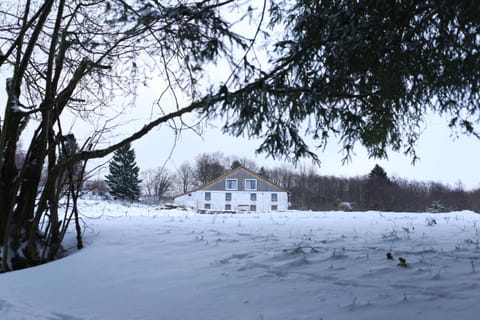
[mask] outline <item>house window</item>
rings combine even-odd
[[[238,190],[238,179],[226,179],[225,189],[228,190]]]
[[[230,211],[231,209],[231,204],[226,204],[225,206],[225,210]]]
[[[257,180],[255,179],[245,179],[245,190],[257,190]]]
[[[278,210],[278,206],[276,205],[272,205],[271,208],[272,211],[274,211]]]
[[[232,199],[232,193],[225,193],[225,201],[231,201]]]
[[[250,196],[250,200],[253,201],[257,201],[257,194],[255,193],[251,193]]]
[[[211,192],[205,192],[205,199],[206,201],[210,201],[211,199]]]
[[[271,196],[271,201],[273,202],[277,202],[278,200],[278,195],[276,193],[272,193]]]
[[[250,211],[256,211],[256,205],[250,205]]]
[[[211,204],[207,203],[204,205],[204,209],[211,209]]]

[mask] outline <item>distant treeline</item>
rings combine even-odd
[[[153,201],[169,201],[174,196],[190,191],[214,179],[232,169],[242,165],[262,175],[290,192],[290,209],[309,210],[370,210],[415,212],[432,211],[437,212],[459,210],[472,210],[480,213],[480,189],[472,191],[465,191],[461,185],[454,187],[435,182],[426,182],[410,181],[395,177],[389,177],[383,168],[377,165],[367,175],[348,178],[319,175],[313,166],[309,168],[302,166],[295,168],[285,165],[273,168],[262,167],[250,159],[233,156],[227,157],[218,152],[200,154],[191,162],[185,162],[173,171],[165,168],[149,169],[141,172],[144,199],[149,199]],[[108,193],[103,181],[91,181],[86,184],[89,189],[94,189],[101,193]]]
[[[364,210],[399,211],[414,212],[431,211],[435,212],[461,210],[472,210],[480,213],[480,189],[472,191],[466,191],[460,186],[453,188],[437,182],[426,182],[410,181],[398,178],[389,178],[383,168],[377,165],[368,175],[351,178],[345,178],[319,175],[313,169],[307,170],[293,170],[285,167],[265,170],[265,175],[272,181],[287,189],[291,192],[291,208],[305,210],[332,210],[341,209]]]

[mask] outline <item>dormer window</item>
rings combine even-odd
[[[245,179],[245,190],[257,190],[257,180],[255,179]]]
[[[225,185],[225,189],[228,190],[238,190],[238,179],[226,179]]]

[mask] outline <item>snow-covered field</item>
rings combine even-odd
[[[56,262],[25,270],[0,275],[0,319],[48,320],[157,319],[207,320],[222,319],[268,320],[295,319],[388,319],[480,319],[480,216],[472,212],[456,212],[447,214],[358,212],[285,212],[249,214],[203,215],[181,210],[164,210],[143,206],[128,207],[115,203],[86,200],[82,202],[83,219],[88,225],[85,234],[86,248]],[[407,260],[407,267],[397,265],[399,256]],[[394,261],[386,258],[387,252],[393,253]]]

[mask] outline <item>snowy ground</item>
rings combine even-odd
[[[86,248],[61,260],[34,268],[0,275],[0,319],[23,320],[179,319],[184,320],[244,319],[248,320],[315,319],[388,319],[478,319],[480,310],[480,215],[470,212],[457,212],[445,214],[306,212],[288,212],[260,214],[201,215],[179,210],[160,210],[150,207],[126,207],[119,204],[90,200],[83,202],[82,209],[87,227],[85,235]],[[398,256],[406,259],[407,267],[398,266]],[[391,252],[396,260],[386,260],[386,252]]]

